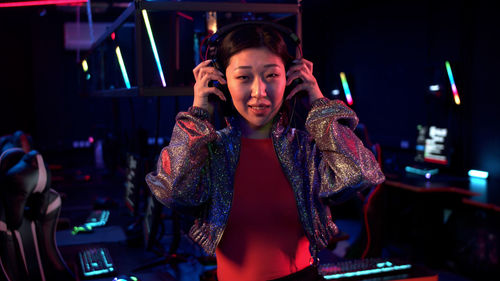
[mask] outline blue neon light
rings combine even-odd
[[[142,9],[142,13],[150,42],[159,73],[162,83],[163,87],[166,87],[166,84],[164,76],[159,57],[151,27],[146,9]]]
[[[489,173],[485,171],[475,170],[472,169],[468,171],[469,178],[470,177],[472,177],[484,179],[488,178],[489,174]]]
[[[127,89],[130,89],[131,87],[127,72],[122,56],[119,46],[117,46],[116,49],[116,53],[120,67],[124,81],[125,85],[126,85]]]
[[[324,278],[329,280],[330,279],[338,279],[346,277],[350,277],[361,276],[379,273],[386,272],[401,270],[412,268],[410,264],[406,264],[404,265],[395,266],[381,267],[382,268],[364,270],[352,272],[342,273],[329,275],[325,275]]]

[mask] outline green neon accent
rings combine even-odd
[[[87,72],[88,70],[88,64],[86,60],[83,60],[82,63],[82,67],[84,72]]]
[[[121,52],[119,47],[117,45],[116,49],[116,53],[120,67],[124,81],[125,84],[128,89],[130,89],[131,88],[127,72],[122,56]]]

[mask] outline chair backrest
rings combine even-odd
[[[353,216],[356,224],[361,223],[359,233],[353,230],[354,234],[346,233],[353,236],[353,242],[346,254],[346,258],[355,259],[370,257],[379,256],[381,247],[382,239],[380,232],[383,223],[384,199],[382,185],[378,185],[365,188],[356,192],[356,196],[353,196],[341,206],[344,208],[343,212],[349,211],[350,217],[346,219],[351,221]],[[359,123],[354,132],[359,139],[363,142],[364,146],[371,150],[379,165],[382,167],[382,158],[380,145],[371,141],[367,128],[364,124]],[[338,212],[339,206],[333,206]]]
[[[17,280],[37,281],[54,280],[74,280],[74,276],[65,263],[57,248],[55,240],[56,226],[61,207],[61,198],[57,192],[49,188],[50,177],[42,157],[37,151],[33,150],[26,153],[23,149],[15,147],[4,150],[0,157],[0,280],[12,281]]]
[[[361,258],[374,257],[380,256],[383,237],[381,237],[383,226],[383,222],[385,205],[382,187],[382,184],[375,186],[366,197],[363,207],[363,217],[364,229],[366,237],[366,243]],[[374,154],[380,167],[382,168],[382,162],[381,149],[379,143],[374,145],[375,152]]]

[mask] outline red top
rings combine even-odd
[[[307,267],[310,261],[309,242],[306,237],[299,220],[296,202],[292,188],[284,174],[273,147],[271,139],[250,139],[242,138],[240,157],[235,176],[233,202],[225,231],[216,251],[218,269],[217,273],[219,281],[247,281],[267,280],[282,277]]]

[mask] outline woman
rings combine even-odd
[[[358,122],[356,114],[342,103],[324,98],[313,75],[313,64],[305,59],[292,60],[282,37],[274,27],[265,25],[248,24],[237,27],[225,36],[218,47],[215,59],[218,70],[208,61],[201,62],[193,71],[195,78],[193,106],[189,110],[178,114],[170,144],[162,150],[156,172],[148,175],[146,180],[155,196],[165,205],[189,212],[196,218],[189,234],[208,254],[216,254],[218,280],[322,280],[316,269],[316,255],[338,231],[323,200],[347,196],[362,187],[380,183],[384,178],[373,156],[352,133]],[[306,131],[291,129],[287,123],[289,114],[283,105],[286,87],[297,79],[303,80],[285,98],[290,99],[299,91],[307,92],[311,106],[306,121]],[[228,126],[218,132],[208,120],[209,95],[214,95],[234,106],[234,114],[227,118]],[[210,87],[212,80],[227,86],[231,102],[220,88]]]

